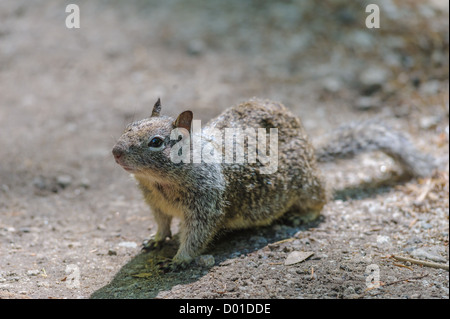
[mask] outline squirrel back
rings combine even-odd
[[[249,129],[255,132],[262,129],[267,135],[272,134],[270,129],[277,128],[277,141],[276,145],[271,144],[269,153],[276,152],[276,169],[267,171],[262,170],[265,166],[261,161],[266,150],[258,148],[258,161],[250,164],[246,157],[244,163],[222,164],[222,170],[227,184],[225,195],[228,204],[225,210],[227,217],[224,222],[224,226],[228,229],[243,228],[270,224],[274,220],[289,210],[295,210],[302,214],[304,219],[311,219],[316,218],[329,197],[323,178],[316,164],[314,149],[305,131],[300,119],[292,113],[282,104],[268,100],[251,99],[226,110],[207,124],[205,130],[212,128],[222,130],[230,128],[237,128],[244,132]],[[249,151],[247,139],[242,147]],[[240,145],[234,140],[234,150]]]

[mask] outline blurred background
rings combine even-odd
[[[417,1],[413,0],[353,1],[335,0],[319,1],[207,0],[149,0],[111,1],[1,0],[0,5],[0,230],[0,271],[31,261],[31,256],[16,253],[31,246],[44,253],[42,262],[51,263],[52,253],[70,260],[92,245],[98,246],[118,234],[135,234],[133,223],[147,222],[147,211],[133,182],[114,161],[110,153],[115,142],[128,122],[149,116],[154,102],[161,97],[163,114],[175,116],[183,110],[192,109],[195,117],[206,121],[230,106],[255,96],[280,101],[301,118],[312,139],[316,140],[330,129],[348,121],[378,116],[412,135],[418,147],[448,160],[449,3],[443,0]],[[70,3],[78,4],[80,11],[80,29],[66,29],[66,5]],[[366,28],[366,6],[373,3],[380,7],[380,29]],[[147,230],[143,228],[137,237],[143,237]]]
[[[163,113],[173,115],[187,108],[192,109],[197,118],[207,120],[229,106],[254,96],[281,101],[302,117],[312,136],[318,135],[331,124],[338,124],[362,116],[384,115],[409,118],[417,111],[425,125],[434,126],[436,121],[448,111],[448,3],[444,1],[319,1],[196,1],[192,0],[144,1],[79,1],[81,28],[67,29],[65,6],[72,2],[46,0],[42,1],[3,1],[0,5],[0,74],[1,184],[6,185],[30,182],[40,170],[75,172],[86,177],[113,164],[109,156],[110,148],[128,121],[148,116],[154,102],[160,97],[163,104]],[[380,29],[366,29],[366,5],[376,3],[380,9]]]

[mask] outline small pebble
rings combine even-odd
[[[351,286],[347,287],[344,291],[344,295],[346,296],[353,295],[355,294],[355,289]]]
[[[137,243],[133,242],[121,242],[117,245],[120,247],[131,248],[135,248],[137,247]]]
[[[40,270],[28,270],[27,273],[28,276],[36,276],[40,274]]]
[[[63,188],[67,187],[68,186],[72,183],[72,177],[68,175],[61,175],[57,177],[57,184]]]
[[[380,101],[377,99],[372,97],[364,96],[359,98],[355,101],[354,107],[359,110],[363,110],[362,111],[374,109],[380,107]]]
[[[380,244],[385,244],[390,242],[390,238],[388,236],[384,236],[380,235],[378,236],[377,237],[377,243]]]
[[[116,256],[117,254],[118,253],[114,250],[110,249],[108,251],[108,255],[111,256]]]

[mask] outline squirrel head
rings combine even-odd
[[[171,117],[160,115],[161,109],[161,103],[159,98],[154,106],[150,117],[130,124],[126,128],[124,132],[117,142],[112,151],[115,161],[127,171],[136,175],[145,175],[156,180],[166,181],[169,176],[175,173],[181,164],[176,164],[171,161],[170,155],[171,149],[178,140],[171,140],[171,134],[174,129],[181,128],[186,130],[178,130],[182,134],[189,134],[193,117],[192,111],[183,111],[175,120]]]

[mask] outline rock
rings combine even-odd
[[[434,227],[429,223],[422,221],[420,224],[421,228],[426,229],[430,229]]]
[[[334,77],[329,77],[325,78],[322,84],[323,88],[327,91],[331,93],[335,93],[341,90],[342,88],[342,84],[340,80]]]
[[[295,252],[291,252],[287,257],[284,264],[286,266],[292,265],[303,261],[310,257],[314,254],[313,252],[309,252],[293,251]]]
[[[293,251],[293,248],[290,246],[284,246],[282,251],[285,252],[289,252]]]
[[[188,45],[187,50],[188,54],[193,55],[193,56],[200,55],[204,52],[206,47],[205,43],[202,40],[196,39],[192,40],[188,43]]]
[[[364,31],[356,30],[358,31],[353,31],[348,34],[345,38],[345,43],[350,46],[364,50],[369,50],[373,48],[376,42],[373,35],[368,32]]]
[[[40,270],[28,270],[27,273],[28,276],[36,276],[40,274]]]
[[[45,189],[46,185],[46,183],[45,179],[41,176],[38,176],[34,178],[32,182],[33,186],[39,189]]]
[[[428,116],[420,119],[420,123],[419,124],[421,129],[427,130],[431,129],[436,128],[439,123],[440,119],[440,117],[438,116]]]
[[[57,184],[63,188],[65,188],[71,184],[72,182],[72,177],[68,175],[59,175],[56,180]]]
[[[386,65],[390,67],[400,68],[402,63],[401,58],[399,55],[391,52],[387,52],[383,57],[383,60]]]
[[[117,245],[120,247],[131,248],[135,248],[137,247],[137,243],[133,242],[121,242]]]
[[[215,265],[215,260],[214,256],[210,255],[202,255],[198,257],[197,256],[196,262],[198,266],[209,268]]]
[[[440,81],[436,80],[433,80],[423,83],[420,89],[420,92],[427,95],[434,95],[438,93],[444,86]]]
[[[42,195],[44,195],[49,192],[56,193],[62,188],[63,188],[60,184],[59,186],[57,179],[53,178],[47,178],[43,176],[38,176],[33,179],[32,183],[35,188],[36,188],[37,192],[37,194]]]
[[[279,248],[279,244],[277,244],[271,243],[273,244],[269,244],[267,245],[270,250],[273,251],[278,249]]]
[[[117,253],[115,250],[109,249],[108,252],[109,257],[110,256],[114,256],[118,254]]]
[[[364,110],[362,111],[378,108],[380,107],[380,102],[378,99],[371,97],[368,96],[364,96],[359,98],[355,101],[354,107],[359,110]]]
[[[371,67],[366,70],[360,75],[360,80],[362,84],[366,86],[377,85],[383,85],[386,81],[387,80],[390,73],[387,69],[376,67]]]
[[[355,289],[351,286],[350,286],[346,288],[343,293],[345,297],[346,296],[355,295]]]
[[[361,74],[359,78],[361,86],[361,92],[365,95],[371,95],[381,89],[388,80],[390,76],[390,71],[381,67],[370,67]]]
[[[410,238],[407,242],[407,244],[411,245],[415,244],[422,243],[422,239],[419,237],[414,237]]]
[[[386,244],[390,242],[390,238],[388,236],[384,236],[380,235],[378,236],[377,237],[377,243],[380,244]]]
[[[84,178],[80,181],[79,186],[86,189],[88,189],[90,186],[90,180],[86,178]]]

